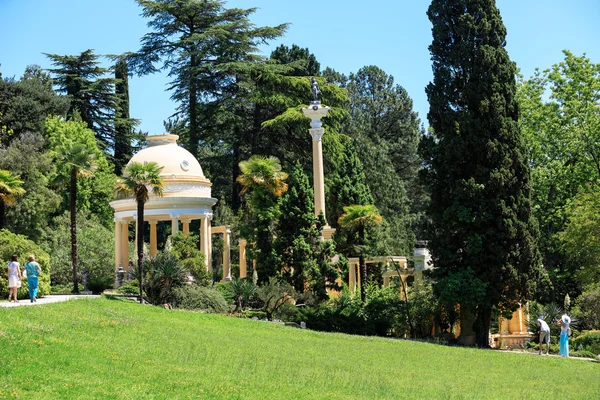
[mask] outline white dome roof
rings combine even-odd
[[[159,166],[163,166],[160,176],[167,179],[174,179],[193,180],[197,178],[205,179],[202,169],[199,163],[189,151],[177,145],[178,135],[155,135],[147,137],[148,147],[140,151],[131,158],[128,164],[135,162],[141,163],[156,162]]]

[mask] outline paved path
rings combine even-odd
[[[0,301],[0,307],[12,307],[27,306],[40,305],[65,301],[80,298],[97,298],[101,296],[95,295],[49,295],[42,298],[37,299],[37,302],[31,303],[29,299],[21,299],[18,303],[5,301],[7,300]]]

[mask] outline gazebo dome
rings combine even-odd
[[[189,151],[177,145],[178,135],[167,134],[169,135],[163,135],[147,136],[148,147],[140,151],[130,159],[129,164],[136,162],[143,164],[152,161],[163,167],[161,177],[166,180],[177,179],[189,180],[206,179],[199,163]]]

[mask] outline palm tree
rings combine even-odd
[[[163,192],[164,184],[160,174],[163,168],[155,162],[144,163],[132,162],[125,167],[123,178],[117,181],[116,190],[117,194],[127,195],[132,194],[137,204],[137,245],[138,269],[140,296],[140,303],[142,303],[143,271],[142,267],[143,259],[144,227],[144,208],[145,204],[149,199],[150,191],[153,195],[162,196]]]
[[[239,163],[241,174],[236,180],[243,185],[241,194],[250,192],[251,220],[242,227],[241,234],[253,244],[251,252],[260,272],[257,278],[266,283],[268,278],[276,274],[276,266],[272,259],[273,231],[274,225],[273,221],[278,199],[287,189],[288,185],[284,182],[289,175],[282,171],[280,161],[275,157],[267,157],[256,155],[247,160]]]
[[[272,156],[268,157],[257,155],[253,155],[248,159],[239,163],[241,174],[236,180],[243,185],[242,194],[252,190],[263,190],[276,197],[280,196],[287,190],[288,186],[284,181],[289,175],[281,170],[281,165],[278,159]]]
[[[97,168],[97,164],[95,159],[95,155],[84,143],[69,143],[60,147],[57,152],[58,160],[70,168],[70,208],[71,230],[71,245],[73,277],[73,293],[79,293],[78,280],[78,255],[77,228],[76,214],[77,208],[76,204],[77,196],[77,179],[81,177],[87,177],[92,175]]]
[[[364,254],[365,240],[365,230],[382,222],[382,218],[377,209],[374,205],[352,205],[350,206],[344,207],[344,214],[339,217],[338,222],[340,226],[350,231],[358,231],[359,241],[359,258],[361,282],[361,299],[363,303],[366,301],[366,284],[367,274]]]
[[[19,179],[6,170],[0,170],[0,229],[5,228],[5,207],[12,204],[16,201],[15,196],[25,193],[25,189],[21,186],[24,182]]]

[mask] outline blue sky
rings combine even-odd
[[[395,77],[396,82],[406,88],[422,121],[426,122],[428,106],[424,88],[432,77],[428,46],[431,41],[431,25],[426,16],[429,0],[377,0],[371,1],[345,0],[298,1],[282,0],[229,0],[226,7],[259,8],[251,19],[256,25],[275,25],[286,22],[291,24],[285,37],[264,48],[265,56],[280,43],[310,48],[323,68],[328,66],[344,73],[354,72],[366,65],[376,65]],[[28,64],[37,64],[49,69],[50,63],[42,53],[77,54],[91,47],[98,54],[115,54],[139,49],[139,40],[148,29],[134,0],[0,0],[0,70],[4,77],[20,77]],[[496,0],[508,32],[507,47],[512,59],[527,77],[537,68],[546,68],[562,59],[562,49],[568,49],[578,55],[585,52],[595,63],[600,63],[600,2],[596,0]],[[174,112],[175,106],[165,88],[168,80],[164,75],[135,77],[130,80],[131,116],[141,120],[141,129],[155,135],[164,131],[162,122]]]

